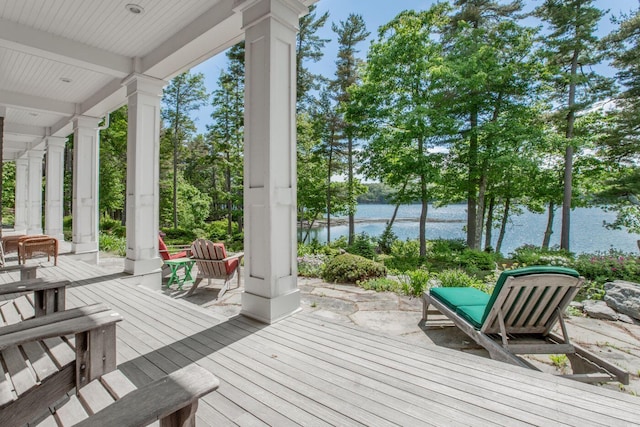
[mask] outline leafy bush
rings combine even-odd
[[[320,277],[322,273],[323,269],[328,258],[326,255],[318,254],[306,254],[297,258],[298,272],[299,275],[305,277]]]
[[[436,279],[442,287],[472,287],[483,291],[489,293],[491,292],[489,285],[474,277],[469,275],[464,271],[460,269],[448,269],[435,274]]]
[[[570,266],[573,261],[573,254],[569,251],[557,249],[542,249],[533,245],[524,245],[515,249],[511,256],[513,260],[521,264],[528,265],[545,265]]]
[[[378,248],[381,254],[391,254],[392,246],[398,239],[396,235],[388,225],[380,236],[378,240]]]
[[[428,271],[421,269],[416,270],[405,273],[409,280],[408,281],[403,288],[403,292],[407,295],[414,296],[418,297],[422,295],[428,287],[429,279],[430,281],[431,276]]]
[[[429,242],[429,252],[428,257],[436,261],[455,263],[456,255],[466,249],[466,244],[464,241],[457,239],[436,239]]]
[[[106,233],[101,232],[99,235],[99,249],[102,251],[111,253],[115,254],[119,256],[126,256],[126,238]]]
[[[126,227],[122,225],[120,220],[116,220],[109,217],[101,217],[99,227],[100,231],[120,237],[126,237]]]
[[[402,272],[414,270],[420,267],[424,260],[419,257],[419,240],[395,240],[391,246],[391,253],[389,258],[385,258],[384,263],[387,268],[397,271]]]
[[[378,292],[394,292],[398,293],[401,289],[401,284],[396,280],[384,277],[368,279],[359,283],[359,286],[367,290],[374,290]]]
[[[181,228],[174,229],[170,227],[169,229],[165,229],[161,230],[166,234],[164,240],[167,245],[172,244],[188,244],[195,240],[197,237],[193,230]]]
[[[385,266],[376,262],[360,256],[346,253],[335,257],[326,263],[322,274],[322,278],[330,282],[351,283],[356,283],[364,281],[368,279],[380,277],[385,277],[387,273]]]
[[[376,244],[374,240],[365,233],[362,233],[355,236],[352,244],[347,247],[347,252],[364,257],[370,259],[375,259],[376,255]]]
[[[460,266],[469,269],[470,266],[472,270],[494,270],[496,258],[495,254],[485,252],[477,250],[468,249],[464,249],[461,254],[456,258]]]
[[[613,250],[606,253],[599,252],[594,254],[583,254],[578,257],[573,264],[573,268],[580,272],[586,279],[604,283],[618,279],[636,282],[640,281],[640,263],[635,255]]]

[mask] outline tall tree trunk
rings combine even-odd
[[[348,192],[349,202],[348,225],[348,243],[349,245],[353,244],[355,233],[355,226],[353,206],[352,205],[354,196],[354,192],[353,155],[353,139],[350,134],[348,137]]]
[[[72,177],[73,173],[73,150],[69,144],[65,144],[64,169],[65,167],[65,185],[67,177]],[[72,198],[70,195],[71,192],[67,191],[67,197],[64,197],[64,216],[68,216],[72,214]],[[75,145],[75,140],[73,142]],[[126,196],[125,199],[126,202]]]
[[[477,108],[473,107],[469,120],[470,124],[470,134],[468,162],[467,214],[467,246],[472,249],[478,249],[477,232],[477,194],[476,190],[477,182],[478,139],[477,135],[478,113]]]
[[[331,241],[330,230],[331,232],[331,186],[332,168],[333,146],[333,132],[330,138],[330,143],[328,160],[327,183],[327,194],[326,198],[327,218],[327,245],[329,245]]]
[[[550,239],[553,232],[553,224],[555,209],[555,204],[551,201],[548,206],[548,218],[546,227],[542,244],[542,249],[549,249]]]
[[[226,205],[227,213],[227,219],[228,235],[233,235],[233,203],[231,191],[231,175],[230,158],[230,154],[227,150],[226,155],[227,164],[225,172],[225,182],[227,194],[227,207]]]
[[[495,198],[491,196],[489,203],[486,218],[487,218],[485,228],[486,226],[485,243],[484,248],[486,252],[491,248],[492,232],[493,224],[493,218],[495,203]]]
[[[485,199],[487,184],[487,176],[483,169],[479,180],[478,194],[476,215],[477,213],[476,228],[476,233],[475,240],[477,243],[477,248],[480,249],[482,241],[482,236],[484,225],[485,211],[486,213]]]
[[[420,237],[419,235],[420,249],[420,257],[426,257],[426,223],[428,211],[427,181],[427,178],[424,173],[421,172],[420,176],[421,190],[421,211],[419,227]],[[421,160],[423,160],[424,141],[421,137],[419,140],[418,152]]]
[[[572,198],[572,183],[573,147],[572,142],[574,130],[575,116],[575,110],[576,84],[575,80],[578,68],[578,61],[580,52],[577,48],[573,53],[571,65],[571,75],[569,88],[568,109],[566,136],[567,144],[565,154],[564,186],[563,195],[562,220],[561,241],[560,245],[561,249],[570,250],[570,217]],[[579,40],[579,36],[576,28],[576,33],[575,37]]]
[[[178,143],[180,108],[180,87],[178,86],[176,95],[175,118],[174,134],[173,155],[173,199],[172,203],[173,211],[173,227],[176,231],[178,222],[177,211],[177,181],[178,159]]]
[[[506,231],[506,227],[508,220],[510,208],[510,199],[506,198],[504,205],[504,211],[501,223],[500,230],[497,242],[495,251],[500,252]]]

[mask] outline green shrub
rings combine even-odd
[[[206,234],[210,240],[215,241],[222,241],[226,240],[229,236],[228,231],[228,222],[225,218],[224,220],[213,221],[207,224],[206,229]],[[232,222],[232,231],[237,231],[237,224]]]
[[[411,271],[407,271],[406,276],[408,277],[408,281],[403,288],[403,292],[407,295],[414,296],[418,297],[422,295],[428,287],[428,284],[431,277],[430,273],[428,271],[421,269]]]
[[[126,256],[126,238],[121,237],[107,233],[102,233],[102,231],[99,235],[99,249],[102,251],[111,253],[115,254],[119,256]]]
[[[391,252],[390,257],[384,259],[384,263],[387,268],[400,272],[415,270],[419,268],[425,261],[419,257],[419,240],[395,240],[391,246]]]
[[[378,248],[380,253],[385,254],[391,254],[392,246],[398,239],[396,235],[388,225],[380,236],[378,240]]]
[[[544,249],[531,245],[524,245],[515,249],[511,256],[514,261],[524,265],[545,265],[570,266],[573,260],[573,254],[569,251],[557,249]]]
[[[328,246],[336,250],[346,250],[348,245],[348,241],[346,236],[340,236],[340,237],[332,241]]]
[[[457,239],[436,239],[429,242],[429,250],[428,257],[434,260],[444,262],[455,262],[456,255],[466,249],[466,244],[464,241]]]
[[[380,277],[385,277],[387,273],[385,266],[376,262],[360,256],[346,253],[335,257],[326,263],[322,274],[322,278],[330,282],[349,283],[356,283],[364,281],[368,279]]]
[[[306,254],[297,258],[298,271],[298,275],[305,277],[321,277],[323,269],[328,258],[326,255],[318,254]]]
[[[167,245],[174,244],[188,244],[194,241],[197,237],[193,230],[189,230],[181,228],[174,229],[172,228],[162,230],[166,235],[164,238],[164,240]]]
[[[475,277],[469,275],[464,271],[460,269],[448,269],[435,274],[435,277],[442,287],[471,287],[490,293],[489,286]]]
[[[384,277],[368,279],[359,283],[359,286],[367,290],[374,290],[378,292],[394,292],[398,293],[401,289],[401,284],[396,280]]]
[[[494,269],[496,258],[495,254],[485,252],[478,250],[464,249],[461,254],[457,256],[457,261],[461,267],[472,271],[481,270],[485,271]]]
[[[578,257],[573,264],[573,268],[587,279],[602,283],[618,279],[636,282],[640,281],[640,264],[636,255],[628,254],[618,251],[612,250],[606,253],[599,252],[594,254],[583,254]]]
[[[66,229],[71,229],[72,227],[72,216],[65,216],[63,219],[63,228]]]
[[[375,259],[376,255],[376,244],[374,240],[365,233],[362,233],[354,236],[353,243],[346,248],[347,252],[364,257],[370,259]]]

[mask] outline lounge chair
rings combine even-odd
[[[187,294],[188,297],[193,294],[202,280],[206,278],[210,284],[210,279],[223,279],[224,283],[216,298],[220,299],[229,288],[230,279],[237,273],[239,288],[241,278],[240,265],[245,253],[237,253],[228,257],[224,244],[220,243],[214,243],[208,240],[202,239],[197,239],[191,246],[192,259],[196,262],[197,274],[195,281],[191,288]]]
[[[489,352],[491,358],[530,368],[535,368],[532,364],[518,356],[518,354],[567,354],[574,374],[566,376],[585,382],[600,382],[615,379],[624,384],[628,384],[629,374],[571,342],[562,316],[566,308],[576,295],[584,280],[575,270],[561,267],[539,266],[518,269],[502,272],[491,295],[473,288],[435,287],[423,295],[423,320],[426,324],[430,304],[456,324],[456,326]],[[559,322],[562,336],[550,332]]]
[[[158,236],[159,242],[159,254],[163,261],[168,261],[181,258],[185,258],[189,256],[190,245],[180,246],[173,246],[170,248],[166,245],[163,239],[164,233],[160,232]],[[171,270],[167,264],[163,264],[162,269],[162,273],[163,277],[168,275]]]

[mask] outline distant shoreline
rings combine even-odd
[[[355,218],[353,222],[357,224],[366,223],[387,223],[391,220],[387,218]],[[449,219],[427,218],[427,222],[432,223],[463,223],[466,221],[462,219]],[[333,226],[348,225],[348,218],[340,217],[342,218],[331,218],[331,225]],[[327,226],[327,218],[316,220],[312,228],[319,228]],[[394,222],[419,222],[419,218],[396,218]],[[305,226],[308,226],[308,222],[305,222]]]

